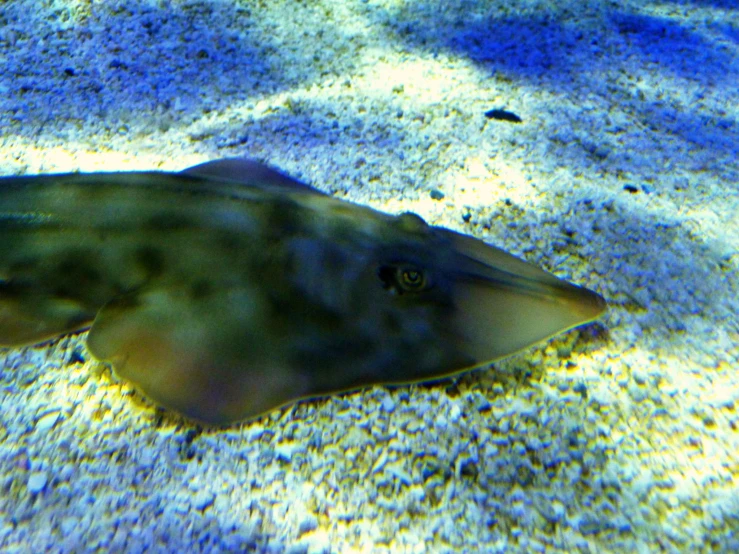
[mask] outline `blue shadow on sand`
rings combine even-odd
[[[609,76],[638,75],[646,62],[650,62],[647,78],[686,79],[708,92],[723,89],[734,95],[739,76],[733,56],[714,39],[738,40],[739,32],[730,26],[708,29],[717,36],[712,37],[689,30],[674,19],[616,11],[582,14],[581,20],[565,10],[543,14],[497,17],[474,15],[474,5],[464,0],[452,0],[457,9],[441,9],[441,1],[427,0],[421,3],[413,3],[383,14],[383,23],[394,37],[413,48],[433,53],[447,51],[465,56],[492,75],[501,75],[506,79],[532,83],[539,87],[576,98],[584,91],[598,90]],[[738,123],[725,113],[693,116],[682,107],[667,105],[659,99],[638,99],[639,90],[622,80],[610,79],[609,94],[631,99],[631,105],[622,108],[649,126],[665,127],[686,142],[708,145],[724,153],[735,153],[737,148]],[[417,23],[419,12],[426,18],[438,18],[432,23]],[[468,12],[470,18],[462,19],[459,14]]]
[[[667,0],[680,5],[690,5],[716,8],[723,9],[739,9],[739,3],[735,0]]]
[[[461,54],[492,71],[503,70],[523,78],[540,78],[548,85],[563,89],[577,85],[570,80],[572,68],[571,57],[577,50],[578,63],[584,67],[613,68],[624,64],[630,56],[636,55],[658,64],[661,69],[686,77],[720,79],[731,67],[732,59],[699,34],[689,31],[672,19],[614,11],[605,15],[577,21],[571,13],[482,18],[470,17],[469,21],[442,15],[432,24],[424,26],[413,21],[415,13],[408,6],[387,13],[383,20],[399,39],[414,47],[432,51],[443,49]],[[429,0],[412,4],[414,10],[421,10],[424,15],[449,12],[436,7],[440,0]],[[461,11],[468,2],[456,0],[450,4],[458,4]],[[701,54],[700,64],[691,55],[697,53]],[[613,36],[621,37],[614,42]]]
[[[317,42],[306,43],[301,36],[271,36],[264,28],[259,11],[228,1],[193,4],[159,4],[145,0],[133,0],[124,4],[94,4],[84,16],[61,9],[52,18],[25,12],[9,3],[0,12],[0,46],[5,56],[0,73],[0,89],[4,96],[4,113],[0,113],[0,128],[5,133],[35,138],[43,134],[64,141],[77,135],[78,128],[98,129],[100,136],[89,137],[89,141],[105,142],[104,134],[125,133],[129,124],[162,132],[172,124],[182,125],[215,111],[265,94],[277,92],[318,79],[313,64],[300,62],[333,56],[332,44],[341,36],[341,29],[328,24]],[[354,60],[348,59],[335,63],[336,72],[350,71]],[[33,21],[33,36],[25,34],[29,18]]]

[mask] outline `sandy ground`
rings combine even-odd
[[[296,1],[14,0],[0,3],[0,171],[5,174],[185,167],[208,159],[245,155],[269,162],[339,197],[392,212],[414,210],[430,222],[472,234],[604,295],[611,307],[600,323],[577,330],[451,384],[368,391],[293,407],[227,430],[204,429],[157,409],[87,356],[80,337],[66,337],[50,346],[0,351],[0,549],[4,552],[558,552],[739,552],[739,255],[739,9],[735,0],[532,1]],[[519,124],[484,117],[491,108],[508,109],[523,118]]]

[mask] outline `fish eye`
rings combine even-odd
[[[428,274],[424,270],[412,265],[400,265],[392,264],[379,267],[377,274],[383,284],[383,288],[397,294],[421,292],[431,288],[431,282]]]
[[[404,290],[416,292],[426,288],[426,278],[424,272],[414,267],[399,267],[397,270],[397,279],[398,283]]]

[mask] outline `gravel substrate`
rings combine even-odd
[[[606,296],[611,308],[601,322],[576,330],[483,370],[438,385],[384,388],[302,404],[226,429],[203,428],[158,409],[88,356],[78,336],[37,348],[0,350],[0,551],[5,552],[256,552],[260,553],[445,552],[738,552],[739,544],[739,10],[734,0],[529,0],[272,0],[268,1],[14,0],[0,3],[0,173],[14,174],[80,170],[180,169],[210,159],[243,155],[266,161],[334,195],[390,212],[415,211],[430,222],[474,235]],[[521,123],[484,115],[495,108],[518,115]]]

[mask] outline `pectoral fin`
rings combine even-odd
[[[256,415],[303,393],[299,380],[292,378],[286,365],[279,358],[279,349],[271,347],[269,338],[260,327],[259,308],[245,290],[232,290],[196,300],[185,287],[151,287],[114,300],[102,309],[95,320],[88,338],[89,351],[98,359],[110,364],[117,375],[133,383],[157,403],[196,419],[210,423],[226,423]]]
[[[50,295],[34,294],[0,280],[0,346],[22,346],[34,344],[68,333],[79,331],[89,326],[94,317],[94,311],[74,300]]]

